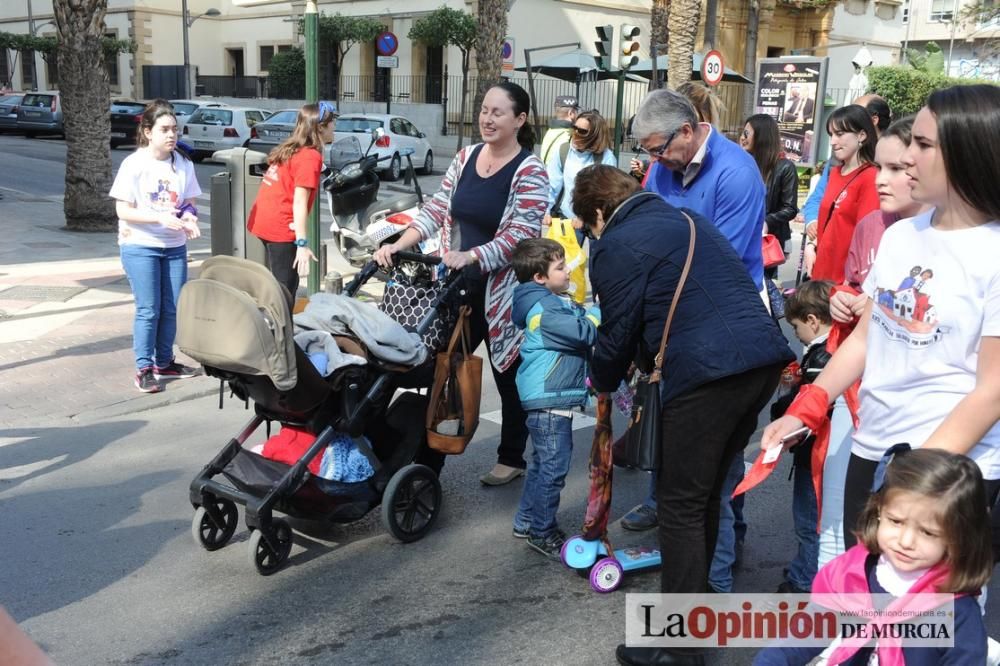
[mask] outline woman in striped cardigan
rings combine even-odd
[[[486,338],[494,376],[502,405],[502,426],[497,465],[480,480],[487,485],[502,485],[523,474],[525,463],[523,456],[527,437],[526,420],[515,384],[522,334],[511,323],[512,292],[516,282],[510,262],[512,251],[522,239],[540,236],[541,223],[548,206],[549,183],[544,165],[532,152],[536,137],[527,119],[530,99],[522,87],[505,81],[487,91],[479,115],[479,129],[484,142],[461,149],[452,162],[438,192],[423,207],[418,217],[397,242],[380,248],[373,257],[382,267],[392,264],[392,256],[441,231],[442,262],[452,270],[465,270],[469,303],[473,310],[471,328],[473,348]]]

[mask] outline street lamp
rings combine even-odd
[[[216,8],[211,8],[201,14],[192,16],[187,7],[187,0],[182,0],[183,53],[184,61],[183,68],[186,91],[185,98],[193,98],[193,94],[195,87],[192,83],[191,77],[189,43],[189,29],[194,22],[199,18],[206,16],[214,17],[218,16],[222,13]]]

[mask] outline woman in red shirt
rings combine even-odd
[[[308,275],[310,262],[317,260],[309,248],[307,238],[307,217],[315,201],[324,163],[323,150],[333,139],[336,114],[333,105],[327,102],[305,105],[299,110],[295,127],[289,138],[272,150],[268,158],[269,166],[248,219],[248,230],[260,239],[265,245],[267,266],[277,280],[287,288],[293,304],[298,289],[299,277]]]
[[[838,284],[844,281],[846,261],[854,230],[859,221],[873,211],[879,210],[879,199],[875,183],[876,170],[873,165],[877,135],[868,112],[862,106],[850,105],[834,111],[827,123],[833,156],[841,165],[830,170],[829,181],[821,203],[817,223],[816,247],[817,257],[811,273],[811,278],[830,280]]]

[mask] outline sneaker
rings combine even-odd
[[[530,536],[528,527],[522,529],[514,527],[512,531],[512,537],[519,539],[526,539]]]
[[[784,581],[777,588],[776,592],[780,594],[810,594],[809,590],[807,590],[800,588],[789,581]]]
[[[625,529],[632,531],[644,531],[657,526],[657,513],[655,509],[644,504],[641,504],[633,509],[621,519],[621,526]]]
[[[153,372],[156,379],[172,379],[187,378],[194,377],[200,373],[197,369],[173,361],[165,367],[154,367]]]
[[[533,549],[552,559],[559,560],[561,556],[561,549],[566,540],[566,536],[560,529],[554,529],[547,537],[529,536],[527,540],[528,546]]]
[[[154,393],[162,391],[162,388],[155,377],[153,368],[144,368],[136,373],[134,382],[136,387],[141,391],[147,393]]]
[[[497,463],[491,471],[479,478],[482,484],[490,486],[498,486],[506,484],[523,475],[525,470],[521,468],[513,467]]]

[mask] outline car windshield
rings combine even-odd
[[[296,122],[297,112],[296,110],[285,110],[274,113],[263,122],[270,124],[272,123],[277,124],[281,123],[288,124],[293,124]]]
[[[24,97],[21,106],[35,108],[45,108],[50,107],[53,99],[53,95],[35,94],[29,94]]]
[[[335,130],[339,132],[370,133],[375,129],[383,127],[384,123],[380,120],[357,117],[341,117],[336,120]]]
[[[142,113],[145,109],[145,105],[140,103],[120,102],[112,103],[111,113],[130,114],[137,114]]]
[[[191,117],[188,121],[188,124],[227,125],[231,125],[233,116],[232,111],[215,108],[199,108]]]
[[[171,104],[175,112],[179,115],[189,115],[195,111],[199,105],[191,103],[184,103],[172,102]]]
[[[8,95],[0,97],[0,104],[19,104],[22,98],[22,95]]]

